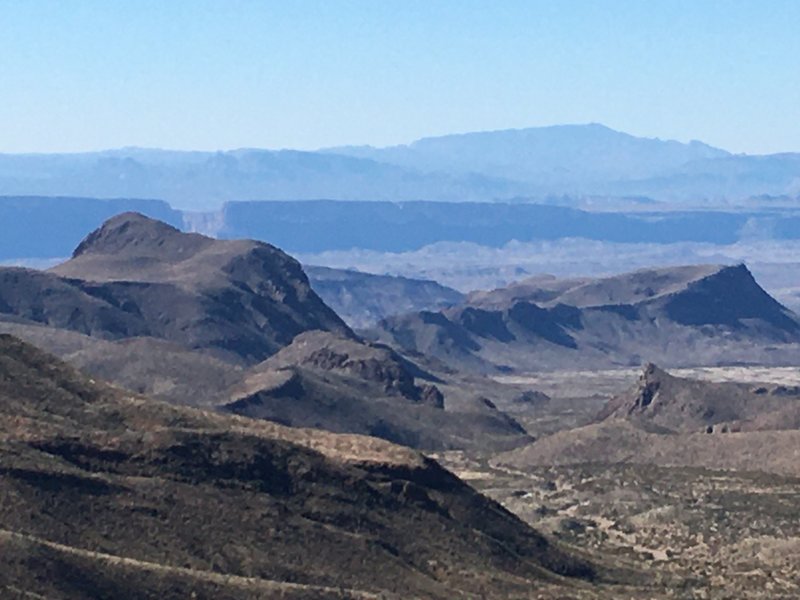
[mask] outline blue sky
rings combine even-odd
[[[574,1],[366,0],[282,1],[214,0],[0,0],[0,152],[78,151],[131,145],[187,149],[221,149],[241,147],[303,148],[366,143],[381,145],[407,142],[426,135],[568,123],[598,122],[633,134],[682,140],[698,139],[741,153],[800,151],[800,0],[615,0]]]

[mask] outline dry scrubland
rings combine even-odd
[[[321,300],[296,261],[271,245],[188,235],[139,214],[114,217],[82,242],[71,260],[51,270],[0,269],[0,332],[12,333],[66,361],[3,335],[0,343],[0,595],[62,599],[129,598],[336,598],[798,598],[800,573],[800,370],[781,366],[798,361],[800,319],[768,296],[744,267],[698,266],[650,270],[602,279],[530,279],[501,290],[473,295],[458,306],[384,320],[365,342]],[[775,367],[718,366],[726,357],[760,359]],[[681,369],[616,368],[612,365],[639,365],[644,357]],[[349,278],[336,274],[335,288],[346,295]],[[383,300],[366,308],[372,315],[384,309]]]

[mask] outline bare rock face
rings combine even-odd
[[[317,427],[336,432],[350,432],[371,435],[411,447],[428,450],[445,450],[469,448],[513,448],[531,440],[524,428],[507,414],[495,408],[476,411],[470,406],[456,401],[449,404],[438,384],[445,383],[385,346],[366,344],[321,331],[302,333],[291,344],[267,360],[246,370],[242,380],[220,396],[228,399],[218,407],[223,411],[300,427]]]
[[[270,369],[299,366],[313,370],[335,373],[375,384],[386,394],[399,396],[416,401],[422,401],[424,395],[435,405],[435,385],[427,384],[430,389],[425,390],[414,381],[417,376],[433,382],[436,378],[408,361],[386,346],[364,343],[321,331],[312,331],[297,336],[291,344],[263,364],[263,368]]]
[[[612,419],[625,419],[651,428],[677,432],[696,432],[739,431],[745,429],[771,429],[792,428],[800,415],[800,393],[790,394],[791,390],[785,386],[759,386],[730,382],[720,383],[675,377],[653,364],[649,364],[644,367],[638,382],[628,391],[610,400],[598,416],[597,421]]]
[[[419,387],[419,401],[423,404],[439,409],[444,408],[444,397],[442,393],[435,385],[429,384],[424,384]]]
[[[653,403],[661,387],[663,381],[668,375],[662,370],[652,363],[648,363],[644,368],[639,380],[638,386],[638,390],[634,404],[629,408],[629,414],[636,412],[642,412]]]

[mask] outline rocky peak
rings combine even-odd
[[[643,368],[638,383],[638,390],[634,397],[634,401],[630,406],[628,410],[629,414],[642,410],[649,406],[656,398],[663,382],[669,375],[653,363],[647,363]]]
[[[333,372],[378,384],[382,387],[382,391],[391,395],[398,395],[419,402],[442,408],[444,399],[440,391],[435,385],[429,384],[418,385],[414,379],[418,376],[434,378],[403,358],[388,347],[370,344],[328,332],[318,331],[310,331],[298,335],[292,343],[266,362],[266,366],[273,368],[281,368],[289,366],[301,366],[315,370]]]
[[[184,233],[165,223],[134,212],[126,212],[113,217],[87,236],[77,247],[73,253],[73,258],[90,254],[124,254],[132,257],[157,255],[161,257],[176,258],[190,256],[199,250],[213,243],[212,239],[198,234]]]

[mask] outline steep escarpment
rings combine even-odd
[[[552,278],[535,278],[498,290],[471,294],[465,304],[435,313],[428,312],[387,318],[369,333],[370,337],[413,351],[426,353],[457,366],[469,365],[487,370],[505,369],[572,368],[577,360],[586,367],[632,366],[652,361],[668,366],[728,364],[738,362],[769,364],[795,364],[800,356],[800,318],[773,299],[755,281],[745,265],[729,266],[704,265],[644,270],[608,278],[559,280]]]

